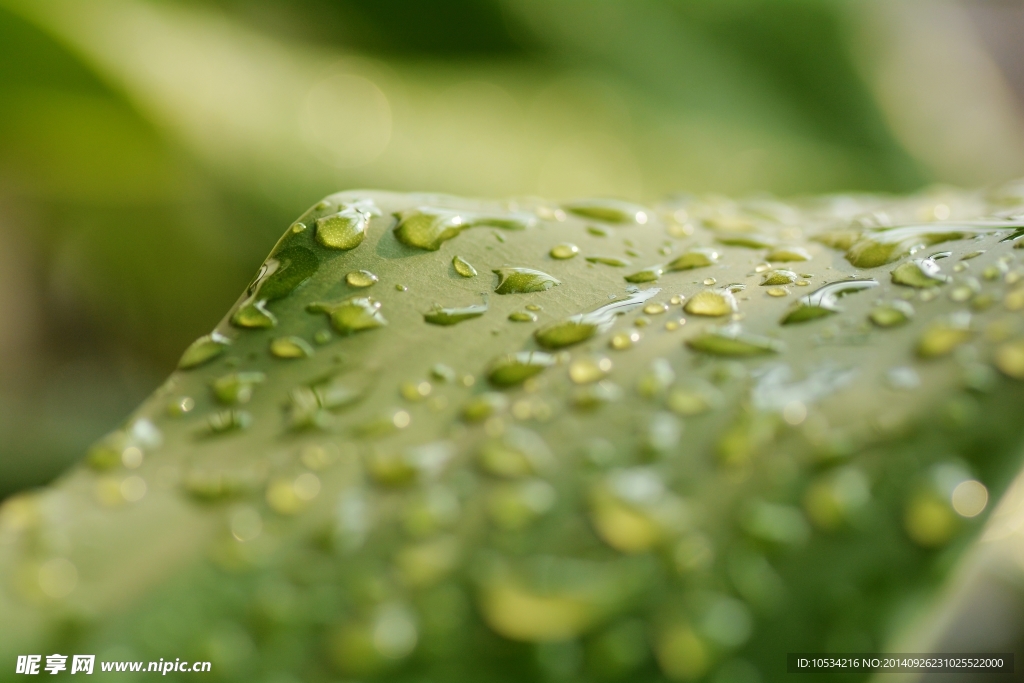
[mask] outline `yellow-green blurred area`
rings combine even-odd
[[[905,192],[932,184],[982,185],[1024,174],[1022,7],[1020,3],[801,0],[182,0],[0,0],[0,495],[49,481],[156,386],[188,342],[210,329],[234,300],[288,222],[325,193],[365,187],[477,195],[614,196],[642,201],[678,192],[793,195],[828,192]]]

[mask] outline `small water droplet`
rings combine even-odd
[[[622,394],[621,389],[616,385],[608,381],[601,381],[593,384],[581,387],[574,391],[571,397],[571,402],[573,407],[580,410],[591,410],[618,400]]]
[[[942,274],[939,265],[935,262],[934,257],[925,259],[914,259],[897,266],[891,273],[892,281],[896,284],[918,288],[925,288],[938,286],[947,282],[948,277]]]
[[[770,236],[747,232],[725,232],[716,236],[716,241],[724,245],[740,247],[752,249],[760,249],[769,248],[775,246],[776,240]]]
[[[542,306],[535,304],[528,304],[524,307],[529,311],[534,312],[538,312],[542,310]]]
[[[214,394],[218,401],[227,404],[246,403],[251,399],[256,385],[261,384],[267,380],[264,373],[256,371],[232,373],[221,376],[212,382],[211,386]]]
[[[633,347],[643,337],[639,331],[634,329],[616,333],[609,341],[609,346],[615,350],[627,350]]]
[[[432,385],[426,381],[408,382],[402,384],[400,388],[401,395],[407,400],[416,402],[421,401],[428,397],[432,391]]]
[[[252,418],[251,414],[244,410],[230,409],[211,414],[207,419],[207,426],[210,433],[215,434],[220,434],[236,430],[240,430],[248,428],[252,422]]]
[[[179,361],[178,368],[182,370],[193,368],[204,364],[223,354],[231,343],[230,339],[217,332],[201,337],[192,343],[186,350]]]
[[[650,315],[659,315],[668,311],[668,306],[663,303],[652,303],[654,302],[648,304],[642,309],[645,314]]]
[[[467,261],[460,256],[455,255],[452,262],[453,267],[457,274],[465,278],[469,278],[474,277],[478,274],[476,269]]]
[[[496,392],[485,392],[470,399],[463,407],[461,412],[463,419],[469,422],[480,422],[488,419],[506,410],[508,406],[508,400],[504,395]]]
[[[575,244],[569,243],[560,243],[551,248],[549,255],[555,259],[562,260],[571,259],[579,253],[579,248]]]
[[[509,314],[508,319],[514,322],[536,322],[538,318],[534,313],[523,311],[515,311]]]
[[[522,293],[545,291],[560,284],[560,281],[552,276],[537,270],[519,267],[502,267],[493,271],[499,276],[499,282],[494,291],[499,294]]]
[[[320,345],[324,345],[330,342],[332,338],[332,336],[329,330],[319,330],[313,335],[314,342]]]
[[[607,228],[601,226],[591,225],[586,228],[588,233],[594,236],[601,237],[608,237],[611,235],[611,231]]]
[[[308,228],[305,224],[301,222],[295,222],[290,228],[292,233],[297,234],[304,232]]]
[[[524,351],[500,357],[491,363],[487,372],[489,381],[496,386],[505,387],[516,385],[538,374],[555,363],[555,358],[549,354],[537,351],[528,353]]]
[[[378,276],[368,270],[350,271],[346,276],[346,281],[348,285],[358,288],[365,288],[371,286],[379,281]]]
[[[315,352],[313,348],[310,344],[300,337],[294,336],[287,336],[273,339],[270,343],[270,351],[273,356],[284,359],[292,359],[307,358],[313,356]]]
[[[387,325],[387,321],[380,311],[381,303],[369,297],[356,296],[336,303],[311,303],[305,308],[312,313],[325,313],[329,315],[332,324],[337,331],[347,335],[380,327]]]
[[[184,396],[172,400],[168,403],[167,410],[168,414],[174,417],[184,415],[190,412],[194,409],[195,405],[194,399],[188,396]]]
[[[871,322],[879,327],[886,328],[901,325],[909,321],[914,316],[914,310],[912,306],[909,302],[902,300],[896,300],[884,303],[873,308],[869,315]]]
[[[919,338],[916,348],[916,352],[919,357],[926,359],[941,357],[949,354],[957,348],[970,340],[973,336],[973,332],[970,328],[970,315],[965,312],[958,312],[931,324]]]
[[[585,258],[587,262],[606,265],[614,267],[624,267],[630,265],[630,261],[618,257],[610,256],[602,256],[589,256]]]
[[[614,366],[610,358],[600,356],[594,357],[587,356],[573,360],[570,364],[568,370],[570,378],[575,384],[587,384],[595,382],[605,378],[611,371]]]
[[[771,287],[765,291],[769,296],[776,297],[783,297],[789,295],[789,290],[784,287]]]
[[[707,278],[703,280],[703,285],[710,286],[716,284],[716,279],[712,277]]]
[[[276,317],[269,311],[265,307],[267,302],[263,301],[251,301],[247,303],[243,303],[231,318],[232,324],[240,327],[252,329],[269,328],[276,326],[277,322]]]
[[[811,285],[809,281],[805,279],[799,279],[801,280],[797,280],[795,284],[802,287]]]
[[[684,311],[693,315],[716,317],[729,315],[737,311],[737,302],[732,292],[727,289],[720,289],[716,290],[702,290],[690,298],[683,306]],[[709,278],[713,285],[714,280]]]
[[[396,284],[395,286],[395,290],[400,292],[404,292],[408,291],[408,287],[402,284]]]

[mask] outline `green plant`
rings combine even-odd
[[[215,331],[188,347],[175,374],[121,427],[92,448],[85,462],[51,487],[9,499],[0,511],[0,646],[5,658],[32,650],[91,652],[113,660],[210,659],[217,680],[247,680],[287,673],[304,680],[365,679],[458,681],[564,679],[692,680],[759,669],[767,680],[782,672],[785,652],[882,649],[941,581],[1018,465],[1024,347],[1021,185],[986,192],[943,192],[902,199],[835,196],[795,202],[683,198],[650,208],[607,199],[560,205],[533,199],[489,203],[442,196],[353,191],[330,196],[290,225],[253,282]]]

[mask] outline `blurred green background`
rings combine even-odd
[[[326,193],[357,186],[477,195],[614,196],[643,200],[676,192],[795,195],[825,192],[905,192],[936,183],[975,186],[1024,174],[1022,4],[1017,2],[937,2],[809,0],[377,0],[0,0],[0,496],[51,480],[158,384],[188,342],[210,329],[238,295],[288,221]]]

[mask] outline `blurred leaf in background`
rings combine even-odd
[[[951,3],[768,0],[595,2],[579,0],[302,0],[287,3],[249,0],[0,0],[0,392],[0,495],[50,480],[149,392],[189,341],[210,328],[247,280],[287,221],[322,195],[342,188],[371,187],[477,195],[620,196],[641,201],[674,192],[798,194],[837,191],[907,191],[936,181],[978,185],[1024,173],[1024,149],[1019,104],[998,65],[1016,63],[977,9]]]

